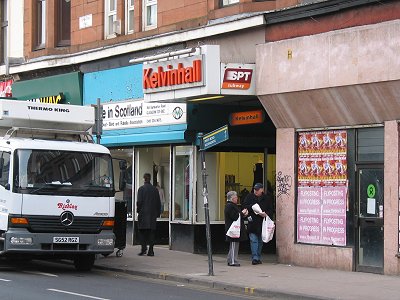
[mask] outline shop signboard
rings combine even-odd
[[[208,97],[219,95],[221,91],[220,84],[220,49],[219,45],[206,45],[195,48],[194,52],[178,55],[173,55],[169,57],[143,63],[142,83],[144,98],[145,102],[156,102],[187,101],[192,99]]]
[[[342,246],[346,246],[346,213],[348,208],[347,195],[348,188],[347,183],[347,132],[342,130],[335,130],[331,131],[303,132],[298,134],[298,190],[297,213],[297,242],[304,243]]]
[[[231,126],[245,125],[254,124],[258,124],[263,123],[265,119],[265,115],[263,110],[254,110],[250,111],[246,111],[230,113],[229,122]]]
[[[154,93],[162,91],[181,89],[198,86],[204,86],[204,77],[202,73],[203,55],[195,55],[191,56],[172,60],[157,62],[159,63],[145,64],[143,66],[143,89],[145,93]]]
[[[193,49],[193,52],[176,55],[164,56],[151,60],[143,62],[142,83],[144,98],[146,102],[157,102],[162,101],[166,102],[175,101],[197,101],[212,100],[222,98],[226,96],[255,96],[255,64],[227,63],[222,63],[220,57],[220,45],[205,45]]]
[[[221,62],[221,80],[220,78],[221,86],[221,94],[226,95],[255,95],[255,64],[246,64],[230,63],[226,64]]]
[[[186,117],[187,111],[185,103],[158,103],[146,102],[143,100],[132,100],[130,101],[102,103],[103,109],[103,130],[109,130],[133,128],[148,127],[186,123]]]

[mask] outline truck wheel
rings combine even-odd
[[[95,259],[95,255],[93,254],[83,254],[81,255],[77,255],[74,259],[74,265],[77,271],[90,271],[92,268],[94,264]]]

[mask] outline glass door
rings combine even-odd
[[[384,249],[384,218],[383,214],[384,202],[384,174],[383,165],[377,166],[365,166],[359,167],[357,171],[358,191],[358,232],[357,251],[356,255],[357,259],[357,263],[356,267],[357,271],[379,273],[383,273]]]
[[[193,199],[192,201],[193,181],[193,169],[192,165],[193,159],[193,146],[176,146],[174,149],[174,156],[173,179],[174,180],[173,187],[174,192],[173,195],[173,220],[191,221]]]

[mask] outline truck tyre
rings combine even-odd
[[[83,254],[81,255],[77,255],[74,259],[74,265],[77,271],[90,271],[92,268],[94,264],[95,259],[95,255],[93,254]]]

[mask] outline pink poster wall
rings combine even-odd
[[[298,186],[297,209],[297,242],[304,243],[344,246],[346,245],[346,222],[347,200],[347,135],[346,131],[321,131],[315,132],[299,133],[298,164]]]

